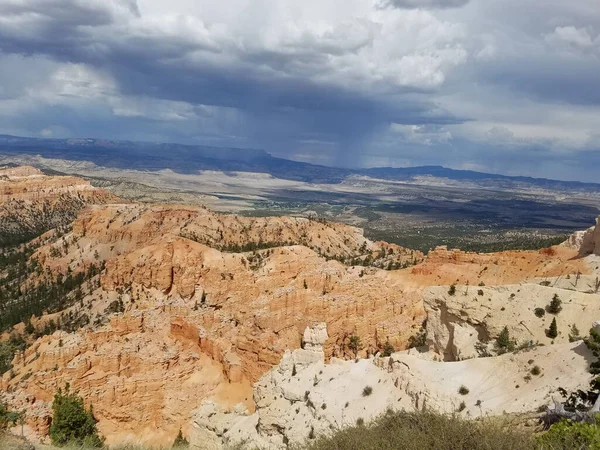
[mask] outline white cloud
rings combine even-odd
[[[139,118],[160,121],[183,121],[195,119],[199,117],[209,117],[217,114],[222,108],[204,105],[195,105],[186,102],[165,100],[144,96],[135,96],[125,95],[119,91],[116,81],[109,75],[84,64],[74,64],[69,63],[60,65],[46,77],[26,89],[25,96],[20,99],[24,102],[54,106],[59,105],[63,106],[84,108],[94,104],[98,106],[108,108],[116,117]],[[41,135],[48,136],[56,127],[43,129]]]
[[[493,60],[497,55],[498,51],[497,47],[493,44],[489,43],[490,44],[487,44],[480,50],[475,55],[477,59],[485,61],[488,60]]]
[[[570,45],[581,48],[586,49],[599,44],[599,40],[593,38],[590,29],[586,28],[577,28],[573,26],[567,26],[563,27],[556,27],[552,33],[544,35],[547,42],[552,44],[561,43]]]
[[[111,76],[100,72],[89,67],[84,64],[65,64],[52,74],[48,83],[44,86],[39,86],[29,92],[32,97],[40,96],[51,102],[60,102],[62,98],[89,99],[106,97],[116,95],[116,86],[114,81]]]
[[[72,137],[73,133],[69,130],[61,126],[53,125],[48,126],[43,129],[39,133],[40,137],[53,138],[65,138]]]
[[[405,141],[426,145],[433,145],[447,143],[453,138],[452,134],[446,127],[421,125],[407,125],[394,123],[390,125],[390,130],[394,133],[402,137]]]
[[[435,88],[443,84],[449,72],[466,61],[467,53],[462,43],[466,36],[464,28],[459,24],[440,20],[430,12],[417,10],[413,11],[379,10],[375,0],[348,0],[342,5],[336,0],[309,0],[300,7],[296,1],[280,0],[275,3],[257,2],[253,4],[242,0],[227,2],[226,8],[204,0],[193,5],[181,0],[170,2],[170,12],[166,14],[163,2],[141,1],[142,18],[131,20],[128,27],[138,39],[156,39],[190,46],[182,57],[189,63],[195,65],[218,64],[241,65],[252,71],[279,77],[304,77],[318,83],[334,84],[359,89]],[[114,39],[127,40],[128,36],[114,36]]]

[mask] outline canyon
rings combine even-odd
[[[105,204],[115,201],[116,197],[112,194],[104,190],[95,188],[88,182],[78,177],[46,175],[38,169],[28,166],[9,167],[0,168],[0,227],[2,231],[2,244],[11,244],[25,242],[46,231],[70,225],[82,208],[90,204]]]
[[[439,247],[426,253],[366,238],[360,228],[324,220],[317,216],[253,218],[217,213],[202,206],[147,204],[122,200],[75,177],[45,175],[33,168],[21,167],[0,171],[0,187],[7,224],[33,223],[43,210],[50,219],[27,229],[34,233],[28,263],[43,269],[29,271],[20,282],[20,292],[30,292],[42,283],[86,274],[80,285],[66,293],[61,308],[30,317],[3,331],[2,341],[17,333],[26,336],[27,348],[15,354],[11,370],[1,375],[0,392],[13,408],[26,411],[26,433],[31,440],[45,441],[51,419],[51,402],[56,391],[67,384],[93,406],[99,429],[109,444],[132,443],[170,445],[180,429],[198,449],[201,441],[217,448],[249,440],[260,448],[281,448],[337,427],[376,417],[388,408],[420,409],[426,404],[446,412],[457,410],[463,398],[455,392],[464,383],[473,391],[460,414],[473,415],[531,412],[551,401],[559,388],[574,390],[588,381],[587,366],[592,357],[580,340],[568,342],[573,324],[585,335],[600,314],[597,278],[600,274],[600,225],[572,236],[566,243],[543,249],[482,254]],[[545,333],[552,316],[536,317],[536,308],[545,308],[556,294],[562,301],[557,338],[549,339]],[[505,326],[521,348],[519,353],[497,356],[492,345]],[[75,324],[38,337],[26,334],[28,325],[39,331],[50,322]],[[531,360],[544,367],[544,377],[524,381]],[[68,214],[57,214],[63,205],[69,205]],[[367,384],[374,393],[363,396]]]

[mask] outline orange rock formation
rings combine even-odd
[[[42,338],[14,360],[14,378],[5,373],[0,386],[14,407],[27,407],[28,422],[36,433],[45,434],[50,416],[49,403],[57,389],[67,382],[93,406],[102,432],[110,443],[130,441],[169,445],[180,428],[187,434],[191,412],[208,398],[228,407],[242,402],[252,411],[252,384],[278,362],[286,349],[300,348],[305,328],[325,321],[329,338],[324,347],[326,357],[354,356],[348,345],[351,334],[361,337],[361,355],[377,351],[388,341],[398,349],[407,347],[409,337],[418,332],[425,317],[422,295],[424,287],[442,284],[504,284],[539,277],[587,271],[585,264],[572,258],[578,251],[559,246],[544,252],[511,252],[483,255],[437,248],[424,261],[422,254],[388,244],[369,242],[359,229],[340,224],[288,217],[255,219],[216,214],[200,207],[115,204],[88,207],[73,224],[73,231],[38,249],[33,256],[54,273],[76,272],[104,260],[107,268],[101,277],[101,286],[64,313],[89,314],[91,324],[71,334],[61,331]],[[383,252],[391,262],[419,261],[417,266],[392,271],[342,264],[332,258],[351,260],[378,259]],[[123,305],[116,313],[110,306]]]

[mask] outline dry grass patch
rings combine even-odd
[[[474,450],[532,450],[536,448],[536,443],[532,433],[517,429],[499,421],[492,420],[468,421],[456,416],[443,415],[431,412],[410,413],[406,412],[392,412],[384,415],[367,426],[357,426],[341,430],[330,436],[318,438],[314,443],[308,446],[307,450],[420,450],[424,449],[447,450],[465,449]]]

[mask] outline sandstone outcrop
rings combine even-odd
[[[596,225],[592,236],[591,241],[593,241],[593,249],[592,253],[596,255],[600,256],[600,216],[596,221]]]
[[[168,445],[181,427],[186,433],[191,411],[206,399],[226,407],[252,397],[251,385],[279,361],[285,350],[300,347],[306,325],[327,320],[330,334],[325,345],[326,357],[354,355],[348,348],[349,337],[355,334],[362,338],[361,354],[374,353],[388,340],[399,348],[406,346],[410,336],[416,332],[424,318],[424,310],[416,295],[404,295],[401,273],[360,266],[352,267],[324,257],[306,246],[294,245],[244,252],[226,252],[182,236],[181,229],[197,229],[210,226],[218,230],[228,219],[201,208],[159,207],[125,204],[89,208],[73,225],[73,231],[38,249],[33,257],[52,274],[75,272],[106,260],[106,271],[102,274],[101,287],[63,313],[86,314],[91,324],[68,338],[59,333],[43,338],[14,361],[14,379],[7,374],[2,378],[2,390],[18,389],[11,402],[20,408],[31,398],[36,399],[29,425],[42,435],[48,422],[50,402],[55,391],[67,381],[94,407],[100,429],[109,443],[140,441]],[[327,254],[330,242],[338,242],[350,256],[379,247],[348,226],[285,218],[268,220],[269,226],[286,233],[313,236],[313,247]],[[322,339],[324,330],[314,330],[303,339],[307,348]],[[118,313],[107,324],[107,309]],[[230,248],[229,242],[211,246]],[[248,400],[245,406],[251,411],[254,405]],[[273,241],[261,231],[262,239]],[[139,405],[133,412],[129,405]]]
[[[66,176],[48,176],[33,167],[24,166],[4,168],[0,169],[0,227],[2,231],[1,242],[8,244],[22,242],[33,238],[40,234],[53,228],[69,225],[76,217],[78,212],[88,204],[104,204],[115,201],[116,197],[106,191],[94,188],[88,182],[76,177]]]
[[[60,332],[42,338],[15,359],[15,378],[3,377],[1,386],[7,400],[16,408],[26,410],[28,427],[33,434],[46,435],[50,423],[51,413],[50,403],[56,390],[67,383],[86,400],[86,404],[93,404],[99,420],[99,430],[111,442],[131,442],[155,445],[169,445],[180,428],[187,434],[190,411],[198,407],[202,399],[212,399],[225,407],[243,403],[252,411],[251,386],[247,381],[230,382],[223,375],[223,366],[178,335],[171,332],[169,323],[176,320],[176,316],[160,311],[150,311],[145,314],[135,313],[111,317],[110,323],[93,332],[80,332],[71,334]]]
[[[563,246],[556,246],[536,251],[524,251],[516,250],[482,254],[454,249],[449,250],[446,246],[441,246],[428,253],[427,258],[424,262],[410,269],[410,281],[424,286],[457,284],[475,286],[480,284],[491,285],[515,284],[523,281],[543,277],[557,277],[580,273],[584,274],[589,273],[591,269],[587,263],[577,258],[577,250]]]
[[[564,244],[566,246],[578,250],[580,256],[584,256],[592,254],[600,255],[600,216],[596,221],[596,225],[584,231],[579,231],[572,234]]]
[[[558,317],[561,347],[571,321],[585,333],[586,325],[576,305],[587,315],[597,312],[589,293],[595,278],[586,258],[576,258],[578,250],[564,246],[539,251],[494,253],[485,255],[438,248],[425,258],[421,253],[366,239],[359,229],[340,224],[291,217],[254,219],[217,214],[201,207],[148,205],[116,203],[86,207],[64,235],[48,233],[33,255],[49,278],[78,274],[95,265],[106,269],[82,285],[83,299],[67,302],[67,309],[31,320],[35,326],[61,318],[86,317],[79,330],[69,333],[61,331],[41,338],[13,361],[13,373],[2,376],[0,387],[13,407],[27,410],[28,431],[41,436],[48,430],[51,401],[56,390],[67,382],[93,407],[108,444],[131,442],[170,445],[178,431],[218,446],[250,436],[267,445],[280,446],[285,440],[298,441],[328,428],[376,416],[387,407],[422,407],[424,397],[446,408],[454,407],[457,395],[422,386],[429,370],[435,370],[430,358],[460,359],[472,356],[476,341],[493,340],[501,326],[510,325],[515,338],[545,341],[543,330],[549,323],[535,317],[531,309],[550,301],[552,294],[535,279],[552,277],[553,288],[567,291],[577,275],[578,291],[560,293],[565,308]],[[426,318],[426,308],[432,319],[427,322],[431,348],[437,352],[347,363],[341,361],[355,356],[349,345],[351,336],[360,338],[359,358],[379,353],[387,342],[398,350],[405,349]],[[519,317],[508,314],[509,304],[520,314],[534,316],[524,321],[534,337],[528,337]],[[427,289],[431,286],[459,284],[455,298],[446,298],[448,287]],[[28,168],[9,176],[42,177]],[[40,280],[35,272],[21,287],[28,289]],[[483,297],[477,293],[479,283],[514,287],[482,287]],[[361,395],[367,382],[374,389],[371,397]],[[537,285],[525,292],[519,283]],[[404,270],[381,270],[406,266]]]
[[[600,316],[600,293],[597,289],[597,279],[593,276],[572,276],[567,277],[544,279],[538,279],[536,283],[528,282],[519,284],[489,287],[456,286],[455,293],[451,294],[448,287],[431,287],[424,293],[424,304],[427,315],[427,335],[429,347],[447,361],[453,361],[473,358],[494,352],[494,342],[502,330],[506,326],[516,346],[521,346],[567,342],[573,333],[572,328],[574,324],[583,336],[588,334],[590,316]],[[546,312],[550,303],[556,296],[562,302],[561,311],[556,314]],[[546,331],[555,317],[559,332],[558,337],[551,339],[546,336]]]
[[[241,397],[251,398],[251,384],[277,363],[286,350],[300,347],[304,330],[309,323],[328,321],[330,334],[325,344],[326,357],[354,354],[348,349],[349,336],[357,334],[363,343],[362,355],[375,352],[388,340],[401,349],[418,329],[424,318],[422,306],[415,297],[402,295],[402,279],[393,272],[344,266],[336,261],[326,261],[308,248],[297,246],[272,249],[263,258],[264,267],[255,270],[245,266],[242,255],[226,254],[189,240],[175,239],[109,261],[100,292],[96,293],[90,315],[94,323],[109,304],[121,298],[125,306],[125,313],[112,318],[109,325],[79,334],[72,354],[66,339],[57,335],[45,338],[49,346],[35,344],[28,352],[39,355],[15,360],[15,378],[3,377],[3,390],[18,387],[23,394],[48,403],[57,388],[67,381],[91,403],[100,421],[100,429],[112,443],[126,440],[127,432],[138,439],[147,435],[153,442],[168,444],[189,418],[189,411],[206,399],[221,398],[233,389],[230,383],[238,383]],[[324,334],[316,330],[304,336],[307,352]],[[195,391],[193,399],[180,389],[188,383]],[[165,406],[180,397],[186,402],[175,402],[178,408]],[[205,363],[192,359],[193,352],[206,359]],[[139,413],[130,411],[131,404],[140,405]],[[138,346],[151,352],[135,353]],[[204,366],[214,366],[212,371],[200,370]],[[187,353],[181,353],[182,346],[191,348]],[[153,426],[161,432],[150,432]],[[61,338],[64,347],[57,347]]]
[[[254,410],[251,385],[278,363],[287,349],[298,349],[303,342],[306,350],[296,353],[297,368],[314,362],[313,344],[319,346],[324,330],[313,329],[305,334],[306,326],[326,321],[328,337],[323,346],[324,360],[355,356],[348,346],[352,334],[361,337],[360,357],[375,353],[388,341],[397,349],[407,348],[409,338],[417,333],[426,316],[423,304],[423,289],[430,284],[450,283],[459,278],[474,285],[480,280],[504,282],[551,274],[586,272],[584,264],[570,260],[574,252],[564,248],[551,255],[535,252],[508,252],[484,256],[440,249],[418,266],[398,271],[346,265],[325,258],[306,246],[294,245],[238,253],[222,251],[181,235],[181,229],[222,228],[225,218],[200,208],[167,207],[118,204],[89,207],[73,225],[73,232],[39,249],[34,256],[53,272],[75,271],[99,261],[107,261],[100,289],[84,299],[83,311],[90,316],[91,325],[79,333],[72,353],[61,335],[46,337],[49,344],[31,347],[37,356],[15,360],[15,379],[4,376],[2,390],[16,390],[12,403],[18,408],[35,398],[29,423],[37,433],[43,434],[49,418],[49,402],[56,389],[68,381],[94,408],[101,430],[110,443],[145,442],[168,445],[181,427],[185,434],[194,432],[189,426],[191,413],[206,401],[212,402],[218,417],[242,402],[249,411]],[[316,238],[312,246],[327,252],[327,232],[355,236],[357,241],[341,238],[349,253],[375,244],[363,240],[362,235],[337,224],[329,226],[318,222],[269,219],[270,227],[318,227],[316,231],[305,231]],[[103,326],[106,308],[120,298],[125,309]],[[226,241],[214,241],[211,246],[230,248]],[[172,348],[182,354],[170,358]],[[152,352],[135,353],[138,347]],[[48,361],[42,370],[39,361]],[[190,386],[190,394],[180,386]],[[131,412],[131,404],[140,406]],[[307,430],[297,430],[298,437]],[[255,224],[250,228],[263,229]]]
[[[254,386],[255,413],[250,415],[240,406],[228,410],[209,402],[204,404],[192,414],[191,448],[218,450],[246,443],[252,448],[265,449],[282,449],[309,441],[319,435],[354,424],[360,419],[367,422],[390,410],[420,410],[424,408],[471,417],[530,412],[552,402],[553,395],[558,398],[560,389],[573,390],[589,382],[588,363],[591,353],[583,342],[534,348],[526,352],[452,363],[434,362],[405,352],[393,354],[390,358],[377,358],[354,361],[333,360],[328,364],[324,363],[323,354],[318,355],[317,350],[296,350],[285,354],[280,364],[263,376]],[[313,362],[307,365],[296,362],[306,360],[306,351],[315,353]],[[542,373],[532,377],[530,373],[535,364]],[[460,387],[466,388],[461,395]]]

